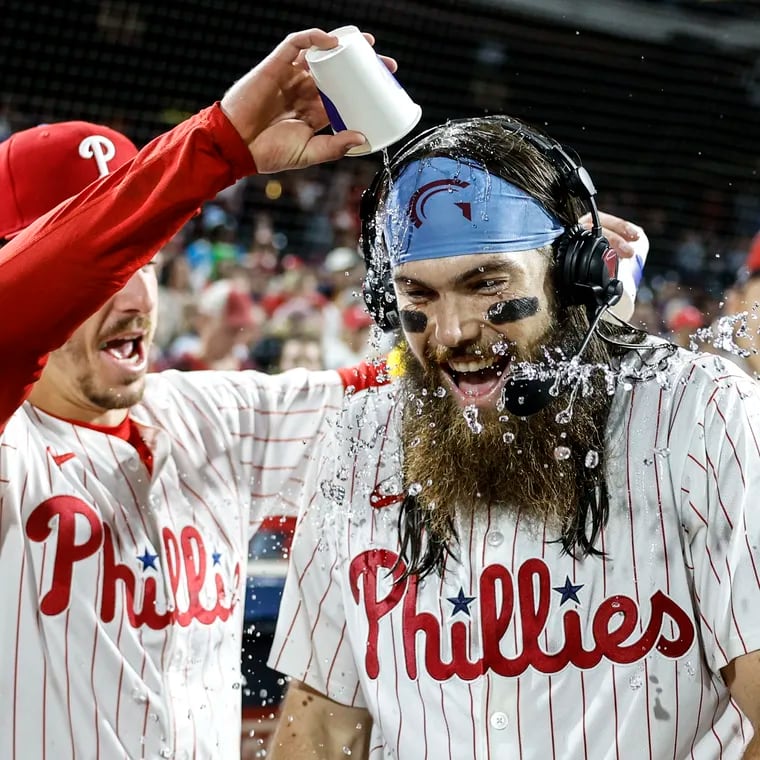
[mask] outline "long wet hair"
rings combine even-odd
[[[492,174],[501,177],[529,193],[569,229],[576,226],[580,217],[586,210],[583,203],[571,195],[559,167],[523,134],[537,131],[511,117],[494,115],[449,122],[425,133],[399,151],[376,189],[372,207],[362,213],[373,216],[364,219],[374,261],[389,260],[382,241],[380,217],[389,182],[399,175],[407,164],[426,158],[441,157],[472,160]],[[431,510],[424,505],[416,494],[407,492],[401,506],[398,523],[401,548],[400,557],[406,566],[404,576],[415,575],[422,577],[434,572],[442,573],[448,557],[456,558],[457,533],[452,512],[442,522],[440,518],[433,520]],[[603,556],[596,543],[609,515],[609,497],[605,478],[604,450],[602,445],[599,467],[590,468],[579,467],[582,497],[574,513],[562,525],[559,539],[564,551],[576,557]],[[645,339],[645,333],[625,324],[619,326],[601,322],[584,355],[594,361],[609,362]],[[570,303],[560,287],[555,287],[558,324],[575,325],[585,332],[589,326],[587,307]],[[602,441],[610,404],[608,399],[604,419],[599,420],[598,440]],[[606,394],[602,378],[596,378],[594,392]]]

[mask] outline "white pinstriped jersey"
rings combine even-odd
[[[272,377],[252,372],[170,372],[148,376],[144,400],[130,412],[154,456],[152,477],[131,445],[117,437],[45,415],[27,402],[13,414],[0,440],[0,648],[0,757],[4,760],[116,760],[120,758],[227,759],[240,758],[240,667],[244,581],[249,534],[272,508],[294,503],[303,484],[306,455],[325,416],[342,404],[343,386],[338,373],[294,371]]]
[[[564,553],[544,525],[531,525],[519,511],[493,507],[458,525],[460,562],[449,560],[444,575],[393,583],[388,574],[398,557],[397,525],[400,483],[399,416],[393,388],[359,394],[350,404],[326,448],[315,496],[302,510],[270,664],[344,704],[369,708],[374,720],[370,758],[427,759],[636,760],[740,758],[753,730],[730,697],[719,670],[735,657],[760,648],[760,509],[760,403],[755,385],[732,364],[679,351],[661,379],[618,386],[607,425],[607,476],[612,504],[599,546],[608,557],[576,560]]]

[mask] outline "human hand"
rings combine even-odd
[[[313,45],[323,49],[332,49],[339,43],[337,38],[319,29],[311,29],[291,34],[282,42],[260,63],[230,88],[221,101],[221,107],[250,148],[259,173],[270,173],[309,166],[342,157],[349,149],[366,142],[360,132],[346,130],[333,134],[318,135],[314,133],[326,127],[329,121],[305,60],[305,52]],[[380,57],[392,73],[397,69],[396,63],[392,58]],[[372,35],[364,34],[370,44],[375,44]]]
[[[611,247],[616,251],[621,258],[632,258],[636,252],[645,257],[648,252],[649,246],[648,240],[642,228],[626,220],[611,214],[603,212],[599,212],[600,221],[602,225],[602,232],[609,242]],[[587,213],[580,218],[579,223],[584,228],[591,229],[592,225],[591,213]]]

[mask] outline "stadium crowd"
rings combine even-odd
[[[358,201],[376,166],[370,161],[354,160],[284,176],[257,176],[242,181],[210,203],[163,249],[160,259],[161,308],[153,367],[159,369],[173,367],[181,369],[248,367],[274,373],[294,366],[337,368],[381,352],[385,346],[372,331],[371,320],[364,309],[360,294],[364,265],[358,252],[359,226]],[[659,234],[666,217],[639,210],[629,201],[602,205],[608,211],[642,223],[650,238],[651,248],[632,322],[687,347],[694,336],[703,350],[716,349],[712,326],[720,317],[747,309],[749,331],[756,319],[754,300],[745,300],[748,285],[760,271],[760,239],[747,235],[748,223],[736,235],[717,230],[706,214],[704,230],[685,230],[675,245]]]

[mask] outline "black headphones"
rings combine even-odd
[[[588,230],[575,225],[562,234],[555,243],[555,267],[558,294],[566,305],[578,304],[587,306],[591,320],[605,307],[615,304],[622,296],[623,284],[617,279],[618,259],[602,232],[595,198],[596,190],[586,169],[574,161],[560,144],[517,122],[502,122],[502,126],[509,128],[538,150],[556,169],[568,195],[579,199],[592,215],[592,228]],[[374,256],[373,243],[377,236],[376,219],[380,195],[387,177],[392,176],[421,141],[440,127],[435,127],[424,132],[405,145],[396,155],[390,167],[385,167],[376,174],[370,186],[363,193],[360,206],[361,230],[361,249],[366,268],[362,291],[368,311],[378,326],[387,333],[400,327],[400,322],[392,279],[391,267],[387,256]]]

